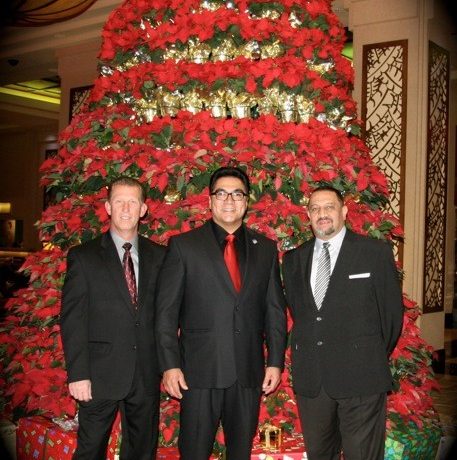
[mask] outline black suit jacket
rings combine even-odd
[[[136,365],[138,365],[146,388],[155,391],[160,377],[158,367],[153,330],[154,316],[154,299],[157,276],[165,254],[165,248],[141,236],[138,237],[139,269],[138,308],[136,313],[131,302],[121,262],[111,236],[108,232],[89,242],[70,249],[67,259],[67,272],[63,289],[62,307],[60,324],[69,383],[89,378],[92,383],[92,394],[93,398],[123,399],[131,387]]]
[[[317,396],[322,385],[330,397],[341,398],[385,392],[391,389],[392,379],[387,358],[394,348],[402,327],[403,309],[402,294],[391,248],[387,243],[347,231],[338,256],[321,309],[317,311],[310,283],[310,278],[314,244],[314,238],[284,255],[283,272],[287,300],[292,313],[293,325],[291,341],[292,353],[292,379],[295,392],[310,397]]]
[[[247,387],[260,387],[263,380],[265,368],[264,343],[267,347],[267,365],[282,368],[284,364],[284,357],[286,342],[286,325],[285,302],[280,281],[276,244],[264,236],[245,228],[246,266],[242,276],[243,284],[240,294],[235,292],[224,261],[222,251],[215,238],[210,221],[199,228],[171,238],[159,282],[156,327],[159,361],[162,371],[174,368],[181,368],[190,388],[226,388],[238,380],[241,385]]]

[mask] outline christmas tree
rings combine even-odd
[[[42,165],[42,183],[56,199],[44,212],[38,226],[45,249],[30,256],[22,269],[30,275],[30,284],[7,303],[7,316],[2,324],[1,349],[3,378],[1,400],[4,411],[15,419],[26,414],[41,413],[52,416],[75,416],[76,404],[67,394],[65,366],[58,326],[62,285],[66,267],[65,258],[68,247],[90,240],[108,228],[109,222],[104,207],[107,183],[122,174],[138,178],[147,189],[149,212],[139,232],[164,245],[170,236],[199,226],[211,216],[207,208],[209,176],[219,166],[231,164],[244,168],[253,182],[246,224],[276,240],[281,253],[312,237],[305,205],[312,187],[328,184],[343,192],[349,209],[347,225],[354,231],[371,237],[397,241],[403,234],[397,219],[385,210],[389,193],[385,176],[373,162],[368,149],[359,136],[361,125],[351,96],[353,73],[350,61],[341,55],[346,32],[331,9],[331,0],[127,0],[109,16],[102,33],[103,41],[99,58],[99,73],[86,106],[61,134],[59,154]],[[437,387],[431,369],[431,349],[421,338],[415,321],[419,313],[417,305],[405,297],[404,330],[390,362],[396,386],[388,401],[388,430],[437,422],[430,393]],[[279,391],[263,401],[260,423],[268,422],[287,431],[300,431],[288,368]],[[174,445],[179,429],[179,404],[162,394],[161,444]]]

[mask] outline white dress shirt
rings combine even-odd
[[[327,241],[330,243],[328,248],[329,250],[331,265],[331,273],[332,273],[336,263],[346,231],[346,227],[344,225],[338,234],[328,240],[323,240],[316,237],[313,254],[311,273],[310,280],[312,291],[314,295],[314,291],[316,282],[316,276],[318,261],[322,248],[323,243]]]
[[[138,290],[139,274],[139,261],[138,242],[138,238],[137,234],[132,240],[125,240],[118,235],[114,232],[110,231],[111,236],[115,245],[120,259],[122,263],[125,251],[123,247],[124,243],[129,242],[132,246],[130,250],[131,255],[133,262],[134,268],[136,285]]]

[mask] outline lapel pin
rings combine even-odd
[[[252,239],[252,243],[255,244],[259,243],[258,242],[256,239]]]

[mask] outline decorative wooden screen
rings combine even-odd
[[[447,187],[449,88],[449,75],[450,69],[449,52],[440,47],[432,42],[429,42],[428,89],[428,109],[426,190],[425,229],[425,237],[424,290],[423,294],[424,302],[423,308],[424,314],[444,310],[445,266],[446,197]]]
[[[371,150],[373,159],[387,177],[390,191],[390,201],[387,210],[399,219],[403,226],[403,199],[406,138],[407,88],[407,70],[408,44],[407,40],[364,45],[363,50],[362,93],[362,118],[364,122],[364,140]],[[397,243],[395,249],[397,258],[402,261],[402,244]]]
[[[71,122],[72,118],[81,111],[84,105],[90,94],[90,92],[94,85],[87,85],[89,86],[78,87],[70,89],[70,93],[69,116],[69,122]]]

